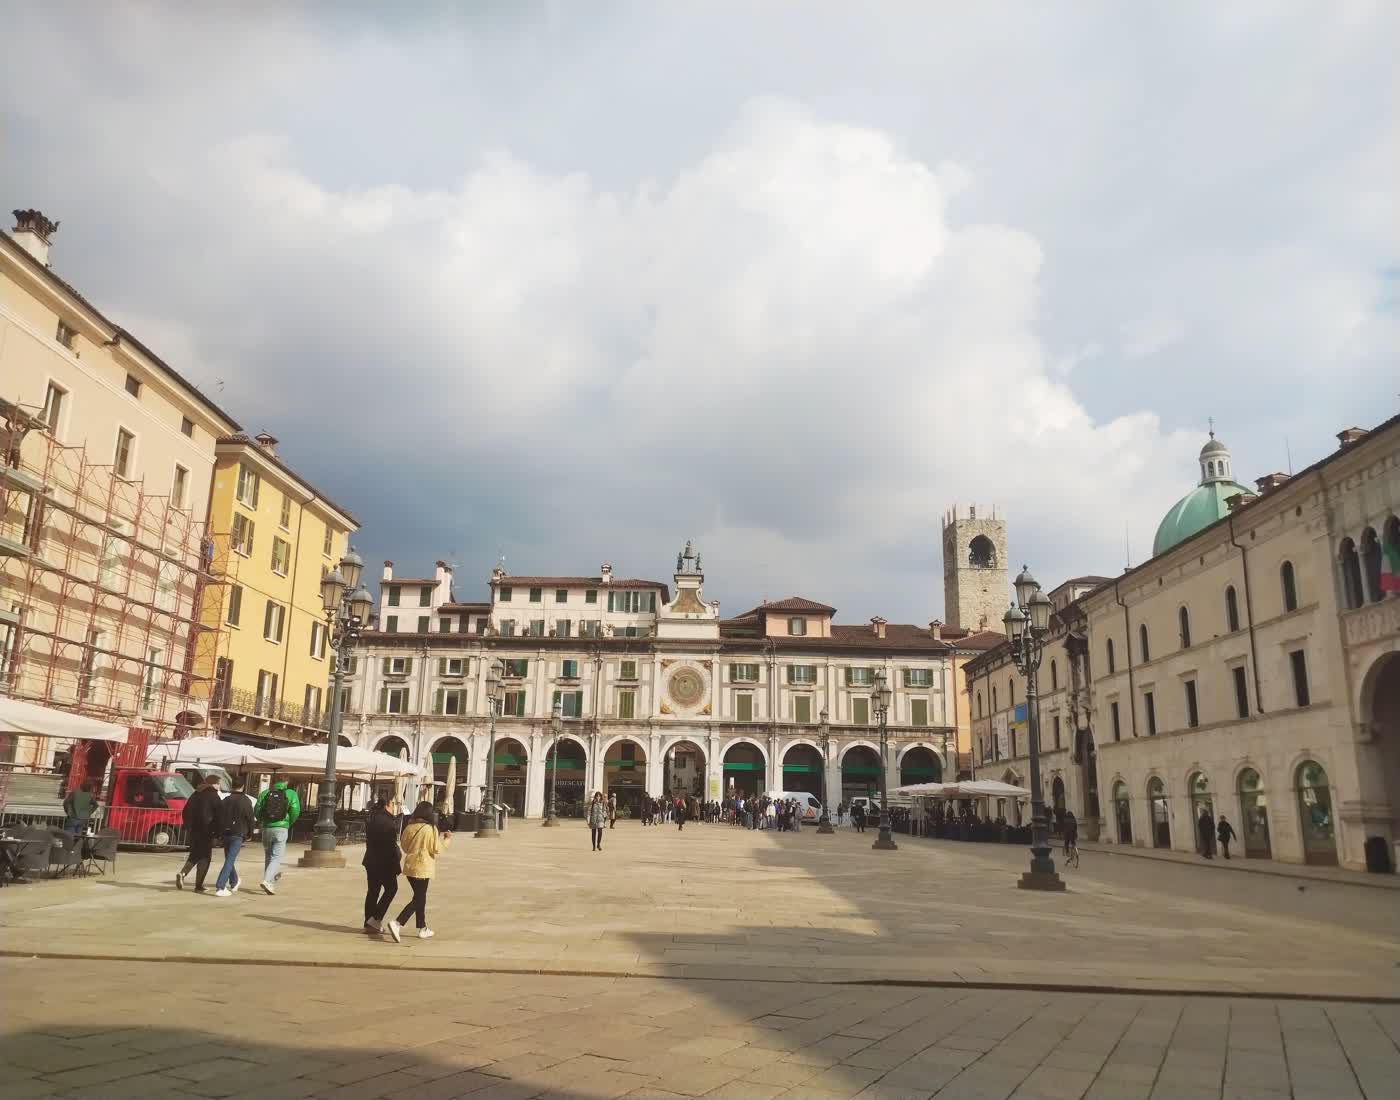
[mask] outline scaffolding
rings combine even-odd
[[[228,533],[216,536],[186,501],[146,491],[144,478],[120,478],[111,463],[91,462],[84,445],[63,444],[47,429],[40,410],[0,400],[0,693],[147,731],[152,739],[183,735],[208,729],[210,700],[223,630],[222,600],[209,600],[211,589],[235,581],[237,555],[231,554]]]

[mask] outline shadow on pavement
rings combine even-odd
[[[256,920],[291,926],[306,928],[313,930],[348,934],[362,938],[367,938],[363,930],[359,928],[350,927],[343,923],[335,924],[323,922],[262,914],[253,914],[242,914],[247,919]]]

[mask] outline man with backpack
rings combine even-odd
[[[264,874],[260,885],[265,894],[276,894],[275,884],[291,828],[300,816],[301,808],[297,793],[283,780],[278,780],[258,797],[254,810],[254,816],[261,827],[265,858]]]

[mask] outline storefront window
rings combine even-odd
[[[1113,793],[1113,800],[1117,825],[1119,843],[1128,844],[1133,843],[1129,795],[1127,785],[1120,781],[1114,784]]]
[[[1299,766],[1296,784],[1305,863],[1337,864],[1334,815],[1327,774],[1322,766],[1310,760]]]
[[[1149,781],[1147,790],[1154,847],[1170,849],[1171,845],[1169,810],[1164,783],[1160,778],[1155,777]]]
[[[1192,774],[1189,780],[1191,803],[1191,818],[1195,834],[1195,845],[1198,852],[1202,850],[1203,837],[1200,822],[1203,813],[1208,814],[1211,820],[1211,827],[1208,833],[1212,846],[1215,833],[1215,811],[1207,777],[1201,771]]]
[[[1267,802],[1261,779],[1256,770],[1247,768],[1240,773],[1239,782],[1240,812],[1245,856],[1255,858],[1271,858],[1271,848],[1267,812]]]

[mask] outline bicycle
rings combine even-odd
[[[1064,848],[1063,862],[1066,868],[1072,867],[1077,868],[1079,865],[1079,851],[1076,844],[1066,841]]]

